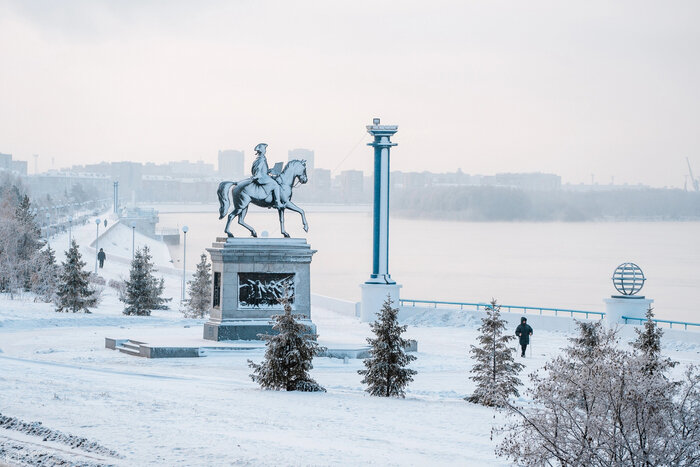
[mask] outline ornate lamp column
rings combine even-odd
[[[374,141],[367,145],[374,147],[374,192],[373,215],[373,253],[372,272],[370,278],[362,286],[362,298],[361,321],[373,321],[387,295],[391,296],[392,300],[398,303],[400,286],[390,276],[388,266],[389,234],[389,187],[390,165],[390,147],[398,145],[389,139],[399,130],[397,125],[380,125],[380,118],[375,118],[372,125],[366,127],[368,132],[374,137]]]

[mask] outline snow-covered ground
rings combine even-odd
[[[247,359],[262,360],[263,348],[186,359],[143,359],[104,349],[104,338],[142,336],[195,338],[201,335],[201,320],[185,320],[177,310],[181,276],[164,266],[167,295],[175,298],[171,311],[160,311],[149,317],[126,317],[113,289],[105,288],[102,304],[90,315],[56,314],[50,305],[32,302],[29,296],[14,300],[0,296],[0,413],[26,421],[41,421],[45,427],[88,439],[118,453],[123,458],[99,458],[117,465],[504,465],[508,461],[496,457],[490,427],[503,423],[503,414],[462,401],[470,391],[468,348],[476,339],[478,322],[437,317],[433,323],[423,315],[412,319],[405,337],[419,340],[418,360],[412,366],[419,372],[403,400],[370,397],[364,393],[357,370],[363,366],[360,360],[316,358],[313,377],[328,389],[328,393],[297,393],[262,391],[250,380]],[[368,326],[331,310],[313,308],[312,316],[324,344],[362,343],[369,334]],[[532,357],[524,359],[523,379],[566,345],[567,333],[535,329]],[[666,354],[684,364],[700,362],[699,346],[667,342]],[[89,265],[94,264],[94,251],[87,246],[94,238],[94,224],[73,230]],[[127,276],[126,262],[108,260],[100,274],[108,280]],[[0,443],[30,443],[26,439],[0,428]],[[37,436],[33,445],[52,453],[58,448]],[[52,246],[62,253],[67,241],[63,237],[52,241]],[[130,235],[124,254],[130,258]],[[70,456],[71,448],[64,448],[63,456]]]

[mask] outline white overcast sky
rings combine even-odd
[[[370,170],[372,156],[363,127],[378,115],[384,124],[399,124],[391,169],[482,173],[543,171],[561,174],[566,182],[608,181],[683,186],[687,156],[700,174],[700,1],[692,1],[402,1],[95,1],[0,1],[0,151],[31,162],[32,154],[39,154],[40,170],[49,169],[53,157],[57,167],[103,161],[134,160],[161,162],[186,159],[215,162],[218,148],[244,149],[249,159],[257,142],[268,142],[270,161],[285,160],[288,148],[305,147],[316,150],[316,167]]]

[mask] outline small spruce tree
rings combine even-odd
[[[661,357],[661,338],[664,332],[653,319],[654,316],[653,309],[650,305],[646,313],[646,319],[643,330],[635,328],[637,338],[632,342],[632,346],[640,353],[643,360],[642,370],[649,375],[654,375],[660,372],[664,372],[668,369],[676,365],[677,363],[668,358]]]
[[[478,385],[472,395],[464,399],[468,401],[488,406],[503,407],[509,396],[519,396],[517,387],[522,384],[518,376],[524,365],[515,361],[514,355],[516,350],[507,344],[516,337],[504,333],[506,322],[500,315],[500,306],[494,298],[490,303],[486,308],[486,315],[482,320],[478,338],[479,346],[472,345],[470,350],[471,354],[476,361],[471,370],[472,376],[469,377]]]
[[[298,316],[292,314],[291,306],[287,294],[279,300],[284,306],[284,313],[273,317],[274,324],[272,329],[279,334],[261,336],[266,342],[266,350],[264,360],[260,365],[248,360],[249,366],[254,372],[249,376],[264,389],[294,391],[317,392],[326,390],[312,379],[308,372],[312,369],[312,358],[324,350],[316,341],[317,335],[311,334],[309,328],[297,320]]]
[[[59,268],[56,262],[54,250],[48,244],[46,249],[42,250],[37,254],[35,266],[31,276],[31,290],[36,294],[37,298],[46,302],[52,302],[56,300],[57,283]]]
[[[82,259],[76,241],[73,240],[66,254],[66,260],[62,263],[61,270],[58,279],[58,285],[56,293],[56,312],[71,312],[76,313],[82,311],[90,313],[89,308],[96,306],[98,299],[96,292],[89,284],[89,280],[90,272],[83,269],[86,264]]]
[[[162,297],[164,289],[164,280],[156,278],[153,274],[155,272],[148,246],[145,246],[141,249],[137,249],[134,255],[134,260],[132,261],[129,280],[126,281],[124,297],[120,297],[120,300],[125,303],[124,314],[131,315],[149,316],[153,310],[160,309],[167,309],[166,303],[171,300]]]
[[[185,317],[192,318],[203,318],[210,308],[212,297],[211,270],[211,264],[207,260],[206,254],[202,254],[195,273],[192,279],[187,282],[189,298],[185,303],[186,307],[184,311]]]
[[[376,321],[370,324],[370,328],[375,334],[376,338],[366,338],[371,347],[369,358],[364,360],[365,369],[357,371],[360,375],[364,376],[362,383],[367,385],[366,392],[373,396],[390,397],[405,397],[405,389],[409,382],[413,381],[413,377],[418,371],[406,368],[409,363],[416,360],[415,356],[407,354],[405,349],[409,341],[401,337],[402,333],[406,331],[407,326],[399,326],[398,321],[398,308],[392,308],[392,299],[388,295]]]

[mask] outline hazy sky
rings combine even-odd
[[[510,171],[558,172],[568,182],[608,181],[683,186],[687,155],[700,175],[700,4],[696,1],[435,1],[172,1],[0,1],[0,151],[31,162],[31,154],[40,154],[40,171],[49,168],[52,156],[56,166],[120,160],[164,161],[185,159],[215,162],[218,148],[244,149],[249,159],[257,142],[268,142],[270,161],[285,160],[288,148],[305,147],[316,150],[317,167],[369,170],[372,156],[364,128],[377,115],[383,123],[399,125],[391,169],[492,173]]]

